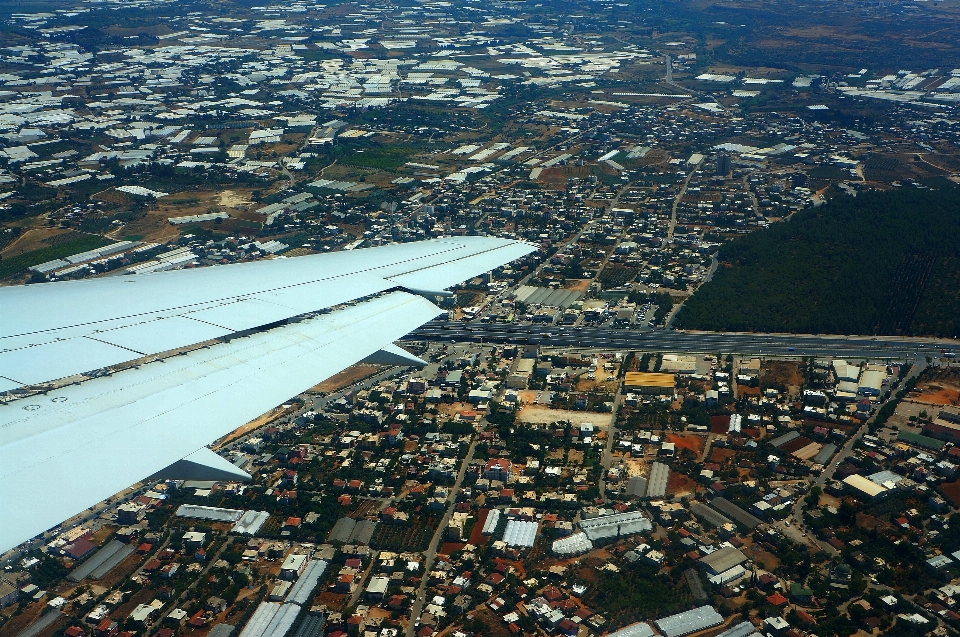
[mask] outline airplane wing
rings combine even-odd
[[[196,465],[230,480],[244,475],[204,446],[352,364],[365,359],[411,363],[414,359],[390,343],[441,313],[435,305],[415,292],[439,293],[446,287],[528,254],[537,248],[529,244],[485,237],[465,237],[385,246],[380,248],[208,268],[0,289],[0,376],[8,399],[0,408],[0,553],[142,479],[175,471],[185,478]],[[113,373],[102,369],[132,361],[137,364]],[[40,393],[33,390],[57,379],[59,386]]]

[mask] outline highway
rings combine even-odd
[[[582,349],[616,349],[653,352],[688,353],[710,353],[765,356],[807,356],[883,360],[913,359],[919,357],[939,357],[943,351],[954,352],[959,346],[954,340],[899,337],[854,337],[831,335],[755,334],[746,333],[684,332],[667,329],[646,330],[593,327],[573,328],[568,326],[491,324],[433,321],[410,333],[404,340],[438,342],[479,342],[488,343],[537,344],[547,347]]]

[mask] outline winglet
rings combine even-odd
[[[421,367],[427,365],[427,362],[411,354],[398,346],[393,344],[390,344],[360,361],[362,363],[378,365],[391,365],[414,366]]]
[[[148,480],[169,479],[215,481],[251,481],[251,476],[208,448],[202,448],[161,470],[148,478]]]

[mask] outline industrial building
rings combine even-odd
[[[748,557],[735,547],[727,545],[699,559],[699,564],[709,575],[718,575],[743,564],[748,561]]]
[[[652,637],[655,633],[646,622],[636,622],[607,635],[606,637]]]
[[[504,532],[503,541],[510,546],[530,548],[534,545],[539,523],[529,521],[515,520],[509,520]]]
[[[655,625],[665,637],[682,637],[723,623],[723,617],[711,606],[706,605],[687,611],[656,620]]]
[[[854,474],[844,478],[843,483],[846,489],[851,492],[856,496],[869,500],[883,496],[888,490],[884,487],[858,474]]]
[[[647,481],[647,487],[645,497],[650,498],[661,498],[665,496],[670,470],[669,465],[662,463],[656,462],[652,464],[650,475]]]
[[[555,555],[562,556],[567,556],[583,554],[589,551],[593,548],[593,544],[584,532],[579,532],[566,537],[554,541],[552,545],[552,550]]]
[[[652,530],[652,524],[641,512],[631,512],[607,515],[581,520],[580,525],[581,529],[590,540],[625,536]]]
[[[666,373],[626,372],[624,382],[624,391],[645,394],[657,394],[670,395],[674,394],[676,382],[674,374]]]

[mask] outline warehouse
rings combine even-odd
[[[559,539],[553,542],[552,550],[555,555],[563,556],[578,555],[590,551],[593,547],[592,543],[585,533],[579,532],[564,538]]]
[[[500,510],[496,509],[492,509],[488,513],[482,529],[482,535],[492,535],[495,531],[498,525],[500,518]]]
[[[744,510],[735,504],[721,497],[716,497],[710,503],[710,507],[731,517],[744,526],[752,530],[756,528],[763,523],[760,519]]]
[[[743,564],[749,560],[739,549],[728,545],[699,559],[699,564],[705,571],[711,575],[718,575]]]
[[[517,520],[509,520],[504,533],[503,540],[508,546],[516,546],[529,548],[534,546],[538,525],[536,522],[532,522]]]
[[[646,394],[653,394],[672,395],[675,390],[675,377],[673,374],[663,373],[627,372],[625,375],[624,388],[624,392],[630,392]]]
[[[605,637],[651,637],[655,634],[648,624],[642,622],[638,622],[622,628],[612,633],[610,633]]]
[[[652,530],[652,523],[639,512],[628,512],[617,514],[601,516],[580,521],[580,526],[589,540],[594,540],[611,537],[620,537]]]
[[[322,560],[310,560],[303,572],[290,590],[285,601],[302,606],[311,601],[313,591],[316,587],[319,580],[323,575],[328,565],[326,561]]]
[[[855,496],[870,500],[880,497],[887,492],[886,488],[858,474],[854,474],[844,478],[843,483],[848,491],[852,492]]]
[[[760,636],[753,624],[749,621],[744,621],[735,625],[715,637],[760,637]]]
[[[707,605],[656,620],[655,625],[665,637],[681,637],[722,624],[724,619],[713,607]]]
[[[195,505],[185,504],[177,509],[176,516],[181,517],[195,519],[200,519],[218,522],[227,522],[236,523],[243,515],[245,511],[239,510],[229,509]]]
[[[269,517],[269,513],[261,511],[246,511],[240,518],[231,530],[231,532],[243,535],[255,535],[260,529]]]
[[[656,462],[652,464],[649,478],[647,484],[647,488],[645,496],[648,498],[663,498],[665,495],[670,472],[669,465],[662,463]]]
[[[886,377],[884,372],[873,370],[868,370],[863,372],[860,378],[858,388],[858,394],[870,397],[877,397],[881,395],[883,383]]]

